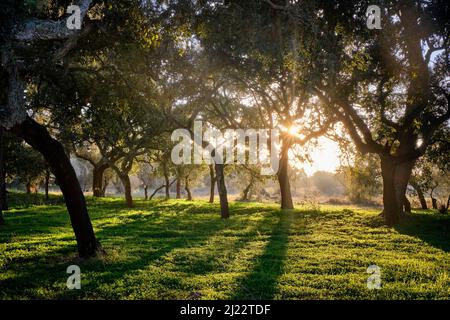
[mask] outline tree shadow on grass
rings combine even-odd
[[[398,225],[395,228],[399,233],[415,237],[424,241],[434,247],[442,250],[446,252],[450,252],[450,216],[448,215],[424,213],[414,213],[407,217]]]
[[[258,257],[253,269],[237,283],[237,289],[232,296],[232,299],[273,299],[277,291],[276,286],[279,278],[283,272],[284,262],[286,257],[290,225],[291,225],[294,213],[289,211],[279,211],[279,221],[273,227],[270,237],[262,255]]]
[[[0,297],[15,297],[42,298],[39,294],[40,288],[59,287],[53,296],[59,298],[81,298],[87,295],[96,294],[98,284],[105,285],[112,285],[118,280],[139,270],[145,270],[150,265],[157,265],[161,263],[160,259],[170,252],[178,248],[189,248],[201,246],[212,237],[224,229],[238,229],[242,227],[242,222],[238,219],[221,220],[218,216],[208,215],[194,217],[198,209],[188,204],[176,205],[176,215],[159,215],[159,210],[164,212],[164,208],[157,206],[149,208],[141,207],[146,211],[145,215],[141,213],[119,214],[121,222],[114,221],[112,225],[106,223],[95,233],[111,255],[117,254],[116,258],[107,255],[105,260],[79,261],[76,257],[76,249],[73,245],[61,244],[57,249],[44,252],[37,252],[31,256],[25,257],[17,257],[7,262],[2,268],[14,275],[0,280]],[[75,290],[71,291],[63,289],[67,278],[66,269],[69,264],[79,264],[83,272],[88,272],[95,275],[96,281],[83,286],[83,290]],[[111,212],[119,208],[120,204],[116,203],[106,204],[100,207],[107,217],[114,216]],[[96,224],[101,224],[101,216],[96,213]],[[204,270],[195,269],[190,271],[196,272],[209,270],[205,266]],[[102,298],[118,298],[113,292],[111,296],[107,296]],[[44,226],[48,223],[48,218],[41,221]],[[30,216],[20,217],[28,222]]]

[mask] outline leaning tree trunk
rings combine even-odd
[[[187,194],[187,199],[188,201],[192,201],[192,194],[190,189],[189,180],[187,177],[185,180],[185,190]]]
[[[252,177],[250,182],[243,191],[243,193],[241,199],[243,201],[248,201],[249,199],[249,194],[251,187],[252,189],[253,183],[253,179]]]
[[[277,176],[278,178],[281,196],[281,209],[294,209],[292,198],[288,173],[289,159],[288,153],[290,146],[286,144],[286,145],[283,144],[281,151],[279,168]]]
[[[104,189],[105,191],[104,185],[104,181],[103,176],[104,178],[104,172],[108,169],[109,165],[107,164],[100,164],[93,167],[93,186],[92,188],[94,197],[103,197],[105,196]]]
[[[411,183],[410,181],[411,186],[413,187],[417,194],[421,205],[421,208],[426,210],[427,209],[428,209],[427,203],[423,192],[419,184],[412,181]]]
[[[130,178],[128,174],[126,173],[121,173],[120,175],[120,179],[124,188],[125,198],[127,207],[132,208],[133,206],[133,200],[132,195]]]
[[[224,165],[222,164],[215,164],[215,168],[217,185],[219,196],[221,211],[221,218],[226,219],[230,217],[229,209],[227,195],[227,191],[225,183],[224,170]]]
[[[391,226],[397,224],[399,221],[401,214],[404,213],[403,207],[406,203],[406,210],[409,210],[408,205],[405,200],[406,198],[406,191],[407,187],[415,161],[410,161],[402,163],[396,164],[394,159],[390,157],[381,157],[381,164],[383,183],[383,210],[382,214],[385,220],[386,224]]]
[[[69,158],[65,152],[62,144],[51,137],[46,129],[31,118],[27,118],[24,122],[16,125],[10,129],[13,133],[21,137],[31,146],[42,154],[50,166],[57,180],[64,197],[71,221],[77,242],[79,255],[84,258],[95,256],[97,252],[102,251],[100,244],[96,239],[88,213],[84,196],[79,183],[74,169],[70,162]]]
[[[210,177],[210,194],[209,203],[214,203],[215,189],[215,184],[216,180],[215,176],[214,169],[213,165],[209,165]]]

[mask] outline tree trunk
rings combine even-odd
[[[100,164],[93,167],[93,186],[92,188],[94,197],[104,197],[105,195],[104,181],[103,179],[104,173],[109,166],[106,164]]]
[[[404,211],[403,208],[406,203],[406,210],[408,210],[408,204],[405,202],[407,185],[408,184],[415,161],[411,161],[398,164],[394,164],[394,159],[387,157],[381,157],[381,164],[383,183],[383,204],[384,208],[382,214],[384,217],[386,224],[391,226],[398,223],[401,215]]]
[[[94,233],[87,209],[85,199],[83,194],[75,172],[69,158],[65,152],[63,146],[57,141],[51,137],[46,129],[31,118],[27,118],[24,122],[14,126],[11,131],[25,140],[31,146],[42,154],[50,166],[58,182],[66,203],[77,242],[79,255],[84,258],[93,256],[102,251],[100,244],[96,239]]]
[[[226,219],[230,217],[229,209],[227,195],[227,191],[225,183],[224,172],[224,165],[222,164],[215,164],[215,169],[217,185],[219,196],[221,211],[221,218]]]
[[[436,198],[431,197],[432,203],[432,208],[434,209],[438,209],[437,200]]]
[[[406,196],[405,194],[403,205],[404,203],[404,208],[406,213],[411,213],[411,204],[409,200]]]
[[[44,190],[45,188],[45,200],[48,201],[49,199],[49,189],[50,175],[50,171],[48,170],[46,170],[45,175]]]
[[[188,201],[192,201],[192,194],[190,189],[189,180],[187,177],[185,180],[185,189],[187,193],[187,199]]]
[[[120,173],[120,178],[123,185],[124,189],[125,198],[127,207],[132,208],[133,206],[133,201],[131,189],[131,184],[129,176],[127,173],[122,173],[121,175]]]
[[[109,183],[109,180],[105,177],[103,181],[102,187],[102,191],[101,193],[102,197],[105,197],[106,193],[106,190]]]
[[[428,209],[426,200],[423,192],[419,184],[416,183],[412,181],[411,183],[410,183],[412,187],[413,187],[417,194],[421,205],[421,208],[426,210],[427,209]]]
[[[181,179],[179,178],[177,178],[176,189],[176,199],[181,199]]]
[[[432,204],[432,208],[437,210],[438,208],[437,203],[437,199],[433,197],[433,193],[434,191],[437,186],[435,187],[434,187],[431,189],[430,196]]]
[[[243,191],[242,197],[241,200],[244,201],[248,201],[249,199],[249,194],[251,187],[252,189],[253,183],[253,179],[252,177],[250,182]]]
[[[166,199],[170,199],[170,187],[169,174],[167,168],[167,167],[164,162],[163,166],[163,170],[165,182],[165,189]]]
[[[26,190],[26,194],[31,194],[31,181],[27,181],[26,186],[25,184]]]
[[[277,174],[278,178],[281,196],[281,209],[294,209],[292,198],[288,173],[289,161],[289,156],[288,154],[290,147],[287,143],[283,142],[281,150],[280,159],[279,169]]]
[[[210,194],[209,203],[214,203],[215,191],[215,184],[216,180],[214,172],[214,168],[213,165],[209,165],[210,177]]]
[[[3,210],[7,210],[6,199],[6,175],[4,161],[3,135],[3,129],[4,128],[0,127],[0,225],[6,224],[5,223],[3,216]]]
[[[144,194],[145,196],[144,200],[147,201],[148,199],[148,187],[146,184],[144,187]]]

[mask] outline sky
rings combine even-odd
[[[323,171],[334,172],[340,164],[340,160],[339,158],[340,152],[339,147],[337,143],[325,137],[320,137],[318,140],[317,146],[311,149],[310,157],[312,162],[296,163],[296,166],[303,169],[308,176],[312,176],[315,172],[319,171]]]

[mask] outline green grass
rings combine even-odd
[[[450,217],[418,210],[399,227],[389,228],[383,225],[376,210],[339,206],[301,207],[289,212],[281,212],[276,205],[251,203],[231,203],[231,219],[225,221],[219,219],[219,205],[198,201],[172,200],[136,201],[136,207],[128,210],[121,199],[88,199],[90,213],[97,236],[108,253],[106,257],[82,261],[76,258],[76,246],[66,210],[57,196],[52,198],[52,205],[25,205],[31,201],[24,195],[12,193],[11,210],[4,214],[8,225],[0,227],[0,299],[259,299],[450,299]],[[66,286],[66,267],[72,264],[80,265],[82,272],[82,290],[68,290]],[[368,290],[366,268],[374,263],[381,268],[382,289]]]

